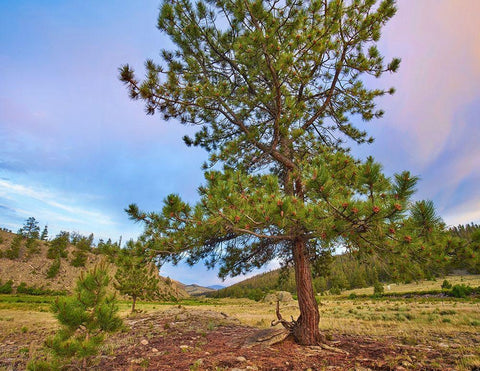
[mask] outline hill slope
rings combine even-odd
[[[181,286],[189,295],[194,296],[198,296],[208,294],[216,291],[215,289],[194,284],[189,285],[181,284]]]
[[[48,242],[38,240],[35,242],[38,253],[30,253],[23,240],[19,249],[19,257],[15,259],[10,259],[5,256],[7,251],[11,246],[16,235],[11,233],[0,230],[0,277],[3,283],[12,279],[14,288],[18,287],[23,281],[29,286],[34,286],[57,291],[66,291],[71,292],[74,288],[77,279],[81,272],[87,270],[96,264],[106,260],[108,257],[104,255],[87,252],[86,255],[85,267],[75,267],[71,265],[75,248],[72,244],[67,247],[68,255],[66,259],[62,258],[58,274],[52,278],[47,278],[47,272],[51,266],[54,260],[47,258]],[[160,276],[160,281],[159,288],[160,298],[168,299],[173,297],[179,299],[184,298],[189,296],[187,292],[173,281]],[[116,266],[110,263],[111,276],[115,275]]]

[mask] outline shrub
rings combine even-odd
[[[110,281],[107,269],[102,264],[85,274],[82,273],[77,283],[74,295],[66,298],[60,298],[56,300],[52,307],[53,312],[60,323],[61,328],[54,337],[47,340],[46,344],[58,359],[62,359],[75,357],[83,360],[82,368],[86,369],[88,357],[96,354],[103,341],[105,333],[115,331],[121,328],[123,322],[117,315],[118,309],[114,295],[107,295],[107,288]]]
[[[374,296],[376,296],[378,297],[383,295],[384,293],[384,288],[382,283],[377,280],[374,284]]]
[[[442,284],[441,288],[443,289],[447,289],[447,290],[452,288],[452,284],[447,280],[445,279]]]
[[[4,252],[5,257],[6,257],[12,260],[19,258],[20,247],[23,239],[21,235],[16,235],[13,239],[11,243],[9,248]]]
[[[450,292],[450,296],[452,296],[458,298],[465,298],[471,294],[472,294],[473,290],[473,288],[464,284],[460,284],[459,286],[458,284],[453,286]]]
[[[35,254],[39,254],[41,251],[41,250],[39,246],[39,241],[35,239],[31,238],[28,238],[26,242],[25,246],[27,250],[28,256],[31,256]]]
[[[87,259],[87,257],[86,253],[82,250],[75,250],[73,253],[74,257],[71,261],[70,264],[74,267],[84,267]]]
[[[6,284],[1,284],[1,280],[0,283],[0,294],[11,294],[13,290],[12,286],[13,282],[14,281],[10,280],[5,283]]]
[[[36,296],[51,295],[63,295],[66,293],[63,291],[56,291],[48,289],[45,289],[41,287],[31,286],[27,286],[26,282],[21,282],[19,286],[18,286],[16,290],[17,294],[24,294]]]
[[[337,286],[330,288],[329,292],[331,293],[329,294],[336,295],[340,295],[341,293],[341,289]]]
[[[49,279],[56,277],[59,271],[61,263],[60,258],[57,258],[51,265],[46,273],[46,277]]]

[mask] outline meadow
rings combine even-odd
[[[321,315],[320,328],[333,345],[338,337],[343,336],[391,344],[396,349],[405,349],[405,353],[386,356],[384,360],[393,370],[398,364],[407,369],[416,369],[418,365],[428,364],[429,369],[445,369],[444,361],[448,358],[455,365],[453,369],[472,370],[480,366],[480,298],[472,297],[461,299],[435,295],[387,296],[376,298],[372,296],[373,288],[348,291],[340,295],[319,296],[319,307]],[[15,369],[10,365],[25,365],[27,361],[40,352],[44,339],[56,331],[57,323],[49,309],[54,296],[0,295],[0,369]],[[188,312],[210,311],[223,313],[226,317],[235,319],[242,326],[250,326],[258,328],[268,328],[275,317],[275,306],[270,303],[257,302],[247,299],[227,299],[196,298],[175,302],[142,302],[137,305],[142,314],[154,318],[179,306]],[[394,284],[384,292],[402,294],[428,292],[439,289],[443,280],[398,285]],[[461,283],[475,287],[480,286],[480,276],[453,277],[446,277],[452,284]],[[284,318],[299,316],[296,301],[281,304],[280,308]],[[121,317],[130,318],[130,301],[119,301]]]

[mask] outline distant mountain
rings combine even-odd
[[[217,285],[213,285],[206,287],[214,290],[220,290],[226,287],[227,286]]]
[[[209,293],[217,291],[216,290],[216,289],[205,287],[195,284],[186,285],[184,284],[180,284],[182,285],[182,289],[186,291],[189,295],[194,296],[198,296],[205,295]]]

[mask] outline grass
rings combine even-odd
[[[444,279],[448,280],[452,285],[463,284],[473,287],[477,287],[480,286],[480,275],[467,275],[463,276],[454,275],[450,276],[443,277],[436,280],[426,280],[418,282],[406,283],[408,284],[403,283],[395,284],[397,283],[387,284],[384,285],[384,293],[387,294],[392,293],[405,294],[414,292],[418,292],[441,291],[441,286]],[[359,295],[373,295],[373,287],[364,288],[344,291],[341,296],[348,296],[352,294]]]
[[[357,295],[373,294],[372,288],[347,292],[339,296],[320,296],[320,328],[329,338],[338,334],[349,335],[357,335],[379,339],[389,339],[397,344],[408,346],[437,348],[444,352],[452,352],[458,360],[458,370],[468,370],[480,363],[480,298],[461,299],[430,297],[419,297],[405,298],[399,297],[374,299],[366,296],[360,296],[352,299],[348,296],[354,291]],[[0,341],[15,338],[25,339],[26,343],[32,338],[43,339],[57,329],[57,322],[48,309],[56,296],[0,295]],[[270,326],[271,320],[276,318],[274,305],[243,299],[217,299],[195,298],[176,302],[141,302],[137,304],[137,309],[147,313],[161,312],[180,305],[190,310],[207,310],[221,312],[238,319],[241,324],[265,328]],[[427,281],[418,284],[400,285],[391,285],[391,291],[404,293],[437,289],[441,286],[442,279],[435,282]],[[284,318],[297,317],[299,313],[297,301],[281,304],[280,310]],[[473,277],[446,277],[453,284],[465,284],[473,286],[480,286],[480,276]],[[130,315],[131,302],[123,299],[119,304],[121,316]],[[214,328],[214,324],[207,323],[206,332]],[[36,341],[41,344],[41,340]]]

